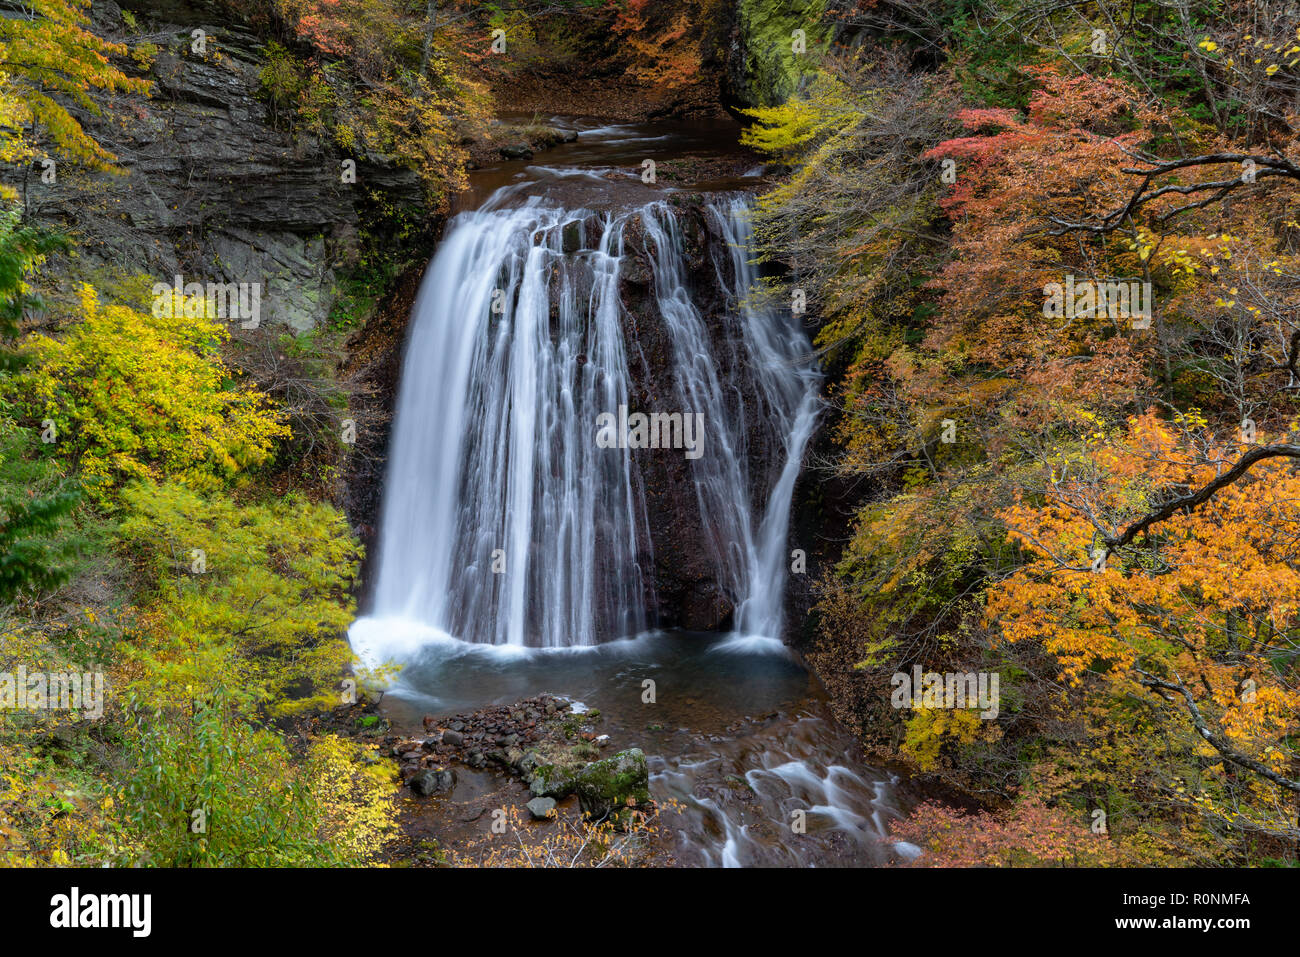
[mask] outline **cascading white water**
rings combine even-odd
[[[715,259],[719,287],[731,291],[727,320],[733,352],[723,364],[714,353],[708,329],[687,288],[678,227],[667,206],[657,205],[643,211],[647,230],[655,245],[655,287],[660,312],[671,333],[675,352],[675,376],[682,407],[703,412],[712,426],[710,452],[693,465],[701,514],[710,527],[709,540],[738,609],[733,620],[737,634],[779,639],[781,635],[789,514],[794,485],[820,406],[817,394],[818,373],[807,362],[808,341],[796,322],[775,309],[756,305],[752,294],[757,286],[746,200],[737,197],[726,204],[709,206],[708,212],[725,241],[727,256]],[[755,404],[767,475],[750,475],[749,426],[745,419],[745,396]],[[756,510],[754,499],[759,491],[767,492],[766,506]],[[722,367],[731,371],[731,379],[723,380]]]
[[[465,641],[498,644],[558,646],[595,644],[598,625],[622,635],[642,628],[643,587],[636,554],[639,500],[629,454],[595,448],[592,424],[599,411],[627,402],[628,379],[617,290],[622,222],[607,220],[596,248],[579,248],[588,214],[539,206],[535,201],[517,209],[485,209],[458,217],[431,264],[415,303],[392,440],[373,615],[419,622]]]
[[[640,216],[652,245],[656,299],[672,340],[680,412],[703,413],[707,437],[702,457],[692,462],[697,492],[723,582],[737,606],[738,631],[779,638],[791,493],[818,410],[817,377],[803,362],[809,346],[795,320],[749,303],[754,280],[745,200],[735,199],[708,208],[727,247],[715,257],[720,285],[731,294],[730,356],[719,357],[687,286],[682,242],[671,207],[661,202],[606,217],[539,205],[502,209],[495,201],[455,219],[428,270],[414,308],[393,430],[372,615],[353,626],[353,645],[370,661],[404,657],[440,636],[499,645],[570,648],[637,633],[645,627],[645,513],[632,451],[597,447],[597,416],[629,404],[630,382],[619,281],[626,226]],[[762,435],[770,474],[752,476],[747,463],[750,435]],[[745,422],[745,395],[762,421]],[[601,234],[589,247],[584,232],[595,222]],[[767,496],[761,510],[752,505],[756,490]]]

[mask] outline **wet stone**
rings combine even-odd
[[[418,772],[411,778],[410,783],[413,791],[423,796],[449,791],[454,787],[455,781],[454,771],[445,769],[426,769]]]
[[[548,818],[554,813],[556,806],[556,802],[553,798],[547,797],[536,797],[529,801],[526,806],[534,820],[543,820]]]

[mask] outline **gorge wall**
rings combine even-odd
[[[84,127],[117,155],[119,170],[68,173],[54,187],[41,183],[38,168],[25,176],[25,200],[32,218],[65,229],[76,238],[86,269],[101,264],[128,273],[145,273],[160,280],[182,274],[190,282],[262,282],[262,322],[300,332],[320,326],[334,303],[338,273],[355,262],[358,252],[358,222],[371,190],[380,192],[392,203],[418,207],[422,196],[417,175],[376,156],[358,161],[357,186],[341,181],[342,154],[328,144],[295,138],[275,126],[259,93],[267,40],[250,27],[233,20],[227,8],[206,2],[117,4],[111,0],[95,0],[91,11],[95,31],[119,43],[130,33],[124,14],[150,22],[148,39],[158,50],[148,62],[124,61],[133,72],[154,81],[153,95],[99,97],[100,116],[79,110]],[[194,53],[192,30],[206,31],[206,53]]]

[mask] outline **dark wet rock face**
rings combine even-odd
[[[715,544],[710,541],[696,488],[692,463],[682,455],[643,449],[633,454],[642,479],[649,539],[643,567],[653,568],[653,592],[646,601],[659,625],[695,631],[718,631],[730,626],[735,608],[720,579]],[[708,195],[680,200],[675,211],[681,231],[691,297],[711,337],[718,378],[725,382],[743,383],[741,331],[724,289],[733,278],[725,240],[706,211]],[[651,258],[645,238],[633,223],[629,230],[621,293],[629,315],[627,331],[632,374],[640,390],[632,400],[639,409],[675,409],[677,405],[672,339],[656,303]],[[732,394],[737,406],[729,411],[752,425],[747,440],[750,475],[764,476],[769,462],[778,461],[783,450],[771,448],[761,428],[762,416],[753,404],[756,395],[739,388]],[[755,503],[764,502],[768,489],[761,486],[754,490]]]

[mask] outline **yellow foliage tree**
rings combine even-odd
[[[28,342],[38,362],[15,381],[12,396],[35,420],[52,422],[57,450],[78,462],[84,477],[114,486],[134,478],[180,477],[199,487],[213,488],[243,469],[264,463],[272,456],[273,442],[290,433],[262,393],[237,386],[218,349],[230,334],[203,309],[175,308],[158,317],[123,305],[101,304],[92,287],[82,286],[80,320],[62,340],[38,335]],[[91,493],[103,501],[107,491],[102,487]]]
[[[0,161],[24,160],[34,156],[43,130],[59,154],[102,169],[114,158],[86,133],[64,104],[69,101],[84,112],[96,114],[100,111],[88,93],[91,89],[144,94],[150,90],[149,81],[128,77],[111,64],[108,56],[125,52],[122,46],[106,42],[88,30],[87,0],[29,0],[0,17]],[[13,191],[0,186],[0,196],[13,196]]]

